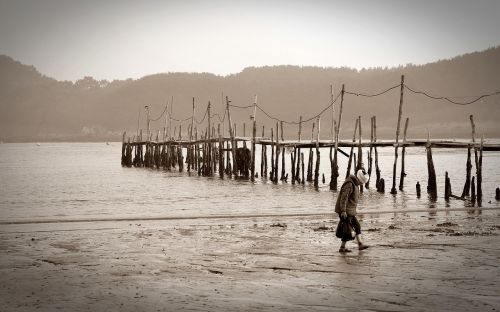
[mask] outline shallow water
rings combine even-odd
[[[4,221],[47,218],[55,219],[135,217],[231,215],[270,213],[277,214],[300,213],[332,213],[336,193],[329,191],[330,170],[327,149],[323,149],[321,155],[321,173],[325,174],[326,182],[317,191],[310,185],[273,184],[259,178],[254,184],[250,181],[199,177],[196,173],[192,174],[140,168],[122,168],[120,164],[121,143],[44,143],[39,146],[33,143],[17,144],[0,144],[0,218]],[[380,194],[373,189],[374,178],[371,183],[372,188],[364,192],[360,199],[359,211],[422,209],[436,208],[441,209],[470,207],[470,202],[452,199],[447,203],[444,199],[444,173],[448,170],[451,180],[453,194],[461,195],[465,176],[466,149],[449,150],[434,149],[433,154],[438,182],[438,199],[434,202],[429,200],[425,191],[427,182],[426,154],[424,148],[408,148],[406,152],[406,169],[405,190],[394,196],[389,193],[392,184],[393,148],[379,148],[379,163],[382,176],[386,181],[386,194]],[[497,207],[499,203],[495,199],[495,188],[500,185],[500,152],[483,152],[483,207]],[[339,186],[345,176],[347,158],[339,154],[340,160],[340,171]],[[415,184],[419,180],[421,185],[422,197],[416,198]],[[291,164],[287,154],[287,170]],[[256,162],[256,171],[260,171],[260,164]],[[399,180],[400,149],[397,184]],[[368,150],[364,149],[364,160]],[[305,154],[306,167],[308,150]]]

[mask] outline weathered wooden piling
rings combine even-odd
[[[226,101],[227,107],[226,105],[227,111],[228,122],[230,133],[231,139],[232,159],[233,164],[232,168],[235,178],[238,174],[238,167],[236,159],[236,148],[235,133],[235,129],[233,129],[230,113],[229,105],[230,101],[226,95]]]
[[[290,153],[291,173],[291,177],[292,177],[291,181],[292,185],[295,185],[296,176],[295,169],[295,162],[297,149],[295,148],[292,149],[294,150]]]
[[[313,153],[312,146],[309,150],[308,164],[307,171],[307,182],[312,182],[313,180],[312,174],[313,166]],[[311,140],[312,143],[314,139],[314,134],[315,124],[314,122],[312,125]]]
[[[343,106],[343,102],[345,90],[344,83],[342,86],[341,94],[341,98],[339,114],[338,122],[336,126],[335,127],[335,142],[333,158],[331,178],[330,185],[330,190],[332,190],[336,191],[338,187],[338,182],[337,180],[339,176],[338,159],[338,154],[339,134],[341,126],[342,112]]]
[[[372,173],[373,157],[373,145],[370,145],[370,147],[368,153],[368,172],[367,170],[368,176],[368,180],[365,184],[365,186],[368,190],[371,177]],[[370,119],[370,143],[374,144],[373,143],[373,115]]]
[[[445,188],[444,197],[446,201],[449,201],[449,199],[451,195],[451,185],[449,175],[447,170],[445,173]]]
[[[305,170],[304,161],[304,153],[301,153],[301,183],[304,184],[305,184],[305,175],[304,168]]]
[[[266,146],[262,144],[261,147],[261,153],[260,170],[260,174],[261,178],[264,178],[264,171],[265,173],[264,166],[264,162],[265,162],[264,158]],[[262,136],[260,137],[264,138],[265,134],[265,127],[263,124],[262,129]]]
[[[276,148],[275,157],[274,172],[273,177],[274,175],[274,183],[278,183],[279,178],[278,180],[279,161],[280,152],[279,135],[279,124],[277,121],[276,126],[276,142],[275,146]]]
[[[497,187],[496,189],[495,198],[497,201],[500,200],[500,188]]]
[[[385,181],[382,177],[379,181],[378,185],[377,186],[377,191],[381,193],[384,193],[385,191]]]
[[[470,198],[472,205],[475,205],[476,199],[476,189],[475,180],[475,176],[472,176],[471,183],[471,196]]]
[[[406,176],[405,167],[405,153],[406,147],[407,146],[403,145],[402,149],[401,162],[401,171],[399,185],[399,190],[402,191],[403,191],[404,185],[404,180]],[[407,144],[406,143],[407,135],[407,131],[409,122],[409,118],[406,118],[404,131],[403,136],[403,144]]]
[[[357,171],[358,170],[362,169],[363,165],[362,160],[362,148],[361,144],[362,138],[362,121],[361,116],[358,116],[358,133],[359,131],[358,140],[358,155],[357,160],[356,169],[354,172],[355,175]],[[360,185],[359,188],[360,192],[363,193],[363,191],[364,185]]]
[[[123,132],[122,139],[121,159],[121,165],[124,166],[125,166],[126,160],[126,152],[125,154],[126,149],[126,145],[125,140],[126,132]]]
[[[400,127],[402,115],[403,98],[404,92],[404,75],[401,76],[400,94],[400,98],[398,114],[398,121],[396,131],[395,157],[394,161],[393,170],[392,185],[391,190],[391,194],[395,194],[397,193],[396,186],[396,172],[397,168],[398,152],[398,145],[399,141]]]
[[[419,182],[417,180],[416,187],[416,192],[417,198],[420,198],[421,196],[421,186]]]
[[[286,154],[285,151],[285,147],[283,144],[281,152],[282,154],[282,163],[280,180],[283,181],[285,181],[285,172],[286,174],[285,165],[285,158]],[[283,125],[283,121],[280,121],[280,128],[281,142],[284,142],[284,134]]]
[[[252,134],[251,151],[251,181],[254,182],[255,180],[255,158],[256,138],[256,122],[254,117],[253,124]]]
[[[482,202],[482,169],[483,149],[483,142],[484,140],[482,136],[481,139],[479,154],[478,166],[476,176],[477,176],[476,180],[477,184],[477,197],[478,205],[481,206]]]
[[[354,147],[355,146],[352,146],[350,152],[349,157],[348,164],[346,172],[346,179],[350,176],[351,172],[351,164],[353,159]],[[356,119],[355,124],[353,137],[352,142],[355,143],[356,141],[356,136],[358,128],[358,125],[359,119]]]
[[[469,144],[467,149],[467,153],[466,172],[466,177],[463,189],[461,196],[463,198],[470,195],[471,172],[472,167],[471,158],[471,144]]]
[[[320,157],[320,150],[319,146],[320,130],[320,117],[318,117],[317,120],[318,127],[317,127],[316,146],[316,162],[314,174],[314,186],[317,188],[319,184],[319,177]]]
[[[224,150],[224,145],[222,137],[221,129],[220,128],[220,124],[218,124],[218,136],[219,140],[218,149],[219,171],[219,176],[222,180],[224,177]]]
[[[271,126],[271,144],[272,142],[271,149],[271,166],[270,179],[273,183],[274,182],[275,164],[274,157],[275,159],[275,155],[274,138],[274,130]]]
[[[432,155],[432,151],[430,139],[430,133],[428,132],[427,144],[426,145],[427,160],[428,178],[427,191],[432,199],[436,199],[437,197],[437,187],[435,170]]]

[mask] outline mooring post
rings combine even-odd
[[[398,114],[398,120],[396,132],[395,156],[393,171],[391,194],[397,194],[396,185],[396,175],[397,165],[399,140],[400,128],[402,114],[403,96],[404,92],[404,75],[401,76],[400,95],[400,100]]]
[[[297,149],[295,146],[293,149],[293,152],[290,153],[291,173],[291,181],[292,185],[295,185],[296,174],[295,171],[295,161]]]
[[[318,180],[319,180],[319,176],[320,158],[319,140],[320,136],[320,117],[317,118],[318,129],[317,127],[316,146],[316,163],[314,175],[314,185],[317,189],[319,183]]]
[[[312,174],[313,166],[313,154],[312,147],[310,147],[309,150],[308,164],[307,173],[307,182],[312,182],[313,180]],[[314,141],[314,137],[315,123],[312,124],[311,139],[311,145]]]
[[[500,200],[500,188],[497,187],[496,190],[495,194],[495,198],[497,201]]]
[[[254,117],[253,124],[252,136],[251,157],[251,181],[254,182],[255,180],[255,160],[256,136],[256,122]]]
[[[358,140],[358,154],[356,168],[356,169],[354,173],[355,175],[358,169],[359,171],[362,167],[362,148],[361,144],[362,138],[362,126],[361,128],[362,121],[361,116],[358,116],[358,121],[359,119],[358,126],[359,126],[358,133],[359,131]],[[359,186],[360,192],[363,193],[363,188],[364,188],[363,184]]]
[[[304,153],[301,153],[301,183],[304,184],[305,184],[305,174],[304,170],[305,168],[304,161]]]
[[[265,149],[265,144],[264,146],[261,142],[260,144],[261,148],[261,153],[260,170],[260,174],[261,178],[264,178],[264,165],[265,159],[264,161]],[[265,127],[263,124],[262,129],[262,134],[261,139],[263,139],[265,134]]]
[[[277,121],[276,126],[276,151],[274,169],[275,169],[274,176],[274,183],[278,183],[278,179],[279,161],[280,152],[279,137],[279,124]]]
[[[478,204],[480,207],[482,203],[482,168],[483,150],[483,146],[484,138],[482,135],[480,145],[478,166],[476,182],[477,182],[477,194],[476,192]]]
[[[471,158],[471,144],[469,144],[467,149],[467,153],[466,172],[466,177],[463,189],[461,196],[461,198],[465,198],[465,197],[470,195],[470,189],[471,171],[472,167]]]
[[[121,165],[124,166],[126,161],[125,153],[126,147],[125,142],[126,130],[122,135],[122,143],[121,160]]]
[[[274,181],[274,175],[275,169],[274,164],[275,164],[274,160],[275,156],[274,139],[274,130],[272,126],[271,128],[271,166],[270,179],[273,183]]]
[[[232,127],[232,123],[230,115],[230,110],[229,106],[230,100],[229,102],[227,95],[226,97],[227,110],[228,118],[228,123],[230,132],[231,140],[232,158],[233,164],[232,168],[235,178],[238,174],[238,167],[236,159],[236,149],[235,136],[234,131]]]
[[[421,186],[419,182],[417,180],[416,187],[416,192],[417,198],[420,198],[421,196]]]
[[[378,162],[378,152],[376,144],[374,147],[375,161],[376,181],[376,187],[377,189],[381,178],[381,173]],[[376,123],[376,116],[373,116],[373,129],[374,139],[373,137],[374,144],[375,144],[377,140]]]
[[[475,176],[472,176],[471,183],[471,202],[474,207],[476,200],[476,189],[475,180]]]
[[[354,145],[351,148],[349,156],[348,165],[346,172],[346,180],[350,175],[351,169],[351,165],[353,157]],[[352,142],[355,143],[356,141],[356,136],[358,128],[358,125],[359,119],[356,119],[355,124],[353,137]]]
[[[430,138],[430,133],[428,129],[428,135],[426,147],[427,155],[428,179],[427,191],[430,195],[431,199],[436,199],[437,197],[437,187],[435,170],[432,157],[432,152]]]
[[[224,147],[221,130],[220,128],[220,124],[219,123],[217,128],[219,141],[218,147],[218,151],[219,169],[219,175],[222,180],[224,177],[224,153],[223,151]]]
[[[401,167],[401,171],[399,185],[399,190],[402,191],[403,191],[404,180],[406,176],[405,167],[405,151],[406,147],[407,146],[403,145],[402,150]],[[409,118],[406,118],[404,131],[403,138],[403,144],[406,144],[407,132],[407,130],[409,122]]]
[[[282,151],[281,149],[282,157],[282,164],[280,180],[283,181],[285,180],[285,160],[286,152],[285,154],[284,136],[283,125],[283,121],[280,121],[280,131],[282,146]]]
[[[446,171],[445,174],[445,190],[444,197],[446,201],[450,201],[449,200],[451,193],[450,179],[449,178],[448,171]]]
[[[338,183],[337,180],[339,176],[338,157],[339,134],[341,127],[341,123],[343,106],[343,102],[345,90],[345,86],[343,83],[341,91],[341,99],[339,113],[338,122],[335,128],[336,128],[335,139],[335,146],[333,158],[332,173],[332,178],[330,182],[330,190],[337,190]]]
[[[365,185],[365,186],[368,190],[371,178],[373,161],[373,115],[370,119],[370,146],[368,154],[368,180]]]

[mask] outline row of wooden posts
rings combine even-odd
[[[280,180],[284,183],[288,182],[286,151],[290,150],[290,160],[291,184],[313,183],[315,187],[319,186],[321,148],[329,147],[330,153],[331,176],[329,185],[331,190],[337,190],[339,173],[336,149],[349,158],[345,178],[363,166],[363,147],[369,147],[367,154],[367,171],[371,179],[363,186],[369,189],[374,170],[375,174],[375,186],[378,192],[385,192],[385,181],[381,176],[378,157],[376,127],[376,117],[372,116],[371,120],[370,143],[362,142],[361,117],[356,118],[352,144],[337,141],[332,144],[323,142],[320,148],[319,131],[320,122],[314,123],[310,141],[302,141],[300,128],[298,141],[285,141],[283,135],[283,123],[277,123],[275,128],[271,128],[270,139],[265,137],[265,126],[262,127],[262,137],[256,138],[256,123],[253,121],[252,140],[236,137],[234,124],[231,137],[223,137],[218,124],[217,131],[213,126],[210,136],[207,129],[199,139],[197,131],[191,140],[183,140],[181,135],[176,139],[159,141],[159,132],[153,141],[151,135],[147,141],[142,141],[142,129],[139,136],[126,142],[124,132],[122,148],[122,165],[129,167],[141,167],[192,172],[197,172],[198,175],[210,177],[215,175],[250,179],[254,182],[259,176],[255,169],[256,149],[255,144],[261,144],[260,176],[277,184]],[[462,194],[458,196],[451,193],[451,182],[447,172],[445,178],[445,199],[455,198],[460,199],[470,198],[472,202],[482,202],[482,161],[483,143],[477,145],[474,137],[475,128],[472,115],[470,119],[473,131],[473,139],[467,150],[466,177]],[[437,182],[432,153],[432,144],[429,137],[426,144],[428,177],[427,191],[431,199],[437,198]],[[402,191],[404,187],[405,167],[405,151],[409,144],[405,142],[409,119],[406,118],[402,144],[394,144],[395,149],[402,146],[400,179],[398,189]],[[476,175],[472,177],[472,150],[474,154],[474,162],[476,169]],[[346,153],[339,149],[340,145],[351,146],[350,152]],[[420,182],[416,184],[417,197],[421,195]],[[307,165],[305,163],[305,151],[309,155]],[[321,180],[325,183],[324,173]],[[313,138],[316,127],[316,139]],[[250,140],[250,149],[246,146]],[[270,160],[268,154],[270,146]]]
[[[352,143],[339,141],[345,90],[343,85],[340,98],[339,120],[335,120],[334,102],[332,93],[332,109],[331,142],[320,141],[320,115],[313,124],[310,141],[302,141],[302,116],[298,125],[298,141],[285,141],[283,133],[283,121],[276,122],[276,127],[270,129],[270,138],[265,138],[265,127],[262,125],[262,136],[257,138],[257,126],[255,117],[256,101],[254,103],[254,113],[252,117],[252,133],[250,138],[246,138],[245,125],[243,127],[243,137],[236,137],[236,124],[231,123],[230,100],[226,96],[226,110],[229,129],[229,138],[223,135],[220,123],[216,128],[211,119],[211,105],[209,101],[206,114],[208,125],[200,135],[194,121],[195,110],[193,98],[193,113],[187,139],[183,139],[181,125],[177,136],[175,127],[173,135],[171,129],[165,124],[162,141],[159,140],[159,130],[154,141],[148,124],[148,134],[144,142],[142,130],[131,140],[126,141],[123,133],[122,158],[122,166],[144,167],[171,170],[177,167],[182,173],[185,164],[188,172],[194,171],[203,176],[214,176],[217,172],[220,177],[250,178],[253,182],[257,176],[255,165],[256,143],[261,145],[260,177],[269,179],[274,183],[287,182],[289,178],[286,172],[286,149],[290,151],[291,184],[311,182],[317,188],[319,184],[320,148],[330,148],[331,175],[329,185],[331,190],[337,190],[339,174],[338,157],[339,152],[349,158],[345,178],[363,167],[363,147],[369,147],[367,158],[370,179],[364,187],[369,188],[373,170],[375,170],[375,186],[378,192],[385,192],[385,181],[381,176],[378,160],[377,146],[383,146],[377,140],[376,116],[370,118],[370,142],[362,142],[362,120],[360,115],[355,121]],[[479,145],[475,140],[475,126],[472,114],[470,120],[472,128],[472,142],[467,144],[468,154],[466,166],[466,177],[462,194],[458,196],[452,194],[448,174],[445,178],[445,199],[454,198],[464,199],[470,196],[471,200],[481,202],[482,196],[482,163],[483,139]],[[396,179],[399,153],[398,148],[402,147],[400,176],[398,189],[402,191],[404,187],[405,171],[405,155],[406,147],[418,145],[407,140],[407,131],[410,118],[406,118],[402,142],[399,141],[403,102],[404,76],[401,76],[401,84],[396,139],[393,143],[395,154],[393,169],[391,193],[396,194]],[[436,177],[432,155],[432,144],[429,135],[425,144],[427,155],[427,168],[428,172],[427,191],[432,199],[437,198],[437,188]],[[473,149],[475,158],[476,176],[471,178],[472,163],[470,154]],[[309,152],[307,171],[304,162],[304,153]],[[270,171],[268,164],[268,146],[271,146]],[[350,154],[343,152],[339,147],[350,147]],[[417,196],[420,196],[420,183],[416,183]],[[281,173],[279,170],[281,158]],[[182,149],[186,150],[185,157]],[[324,173],[322,179],[325,184]],[[458,146],[448,145],[453,148]]]

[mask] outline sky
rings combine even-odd
[[[210,1],[192,0],[175,1],[85,0],[0,0],[0,54],[5,54],[25,64],[34,65],[41,73],[59,80],[76,80],[86,76],[107,80],[137,78],[152,74],[166,72],[208,72],[221,75],[236,73],[249,66],[283,65],[366,68],[404,65],[408,63],[423,64],[500,45],[500,0],[422,0],[418,1],[372,0],[347,1],[297,0]]]

